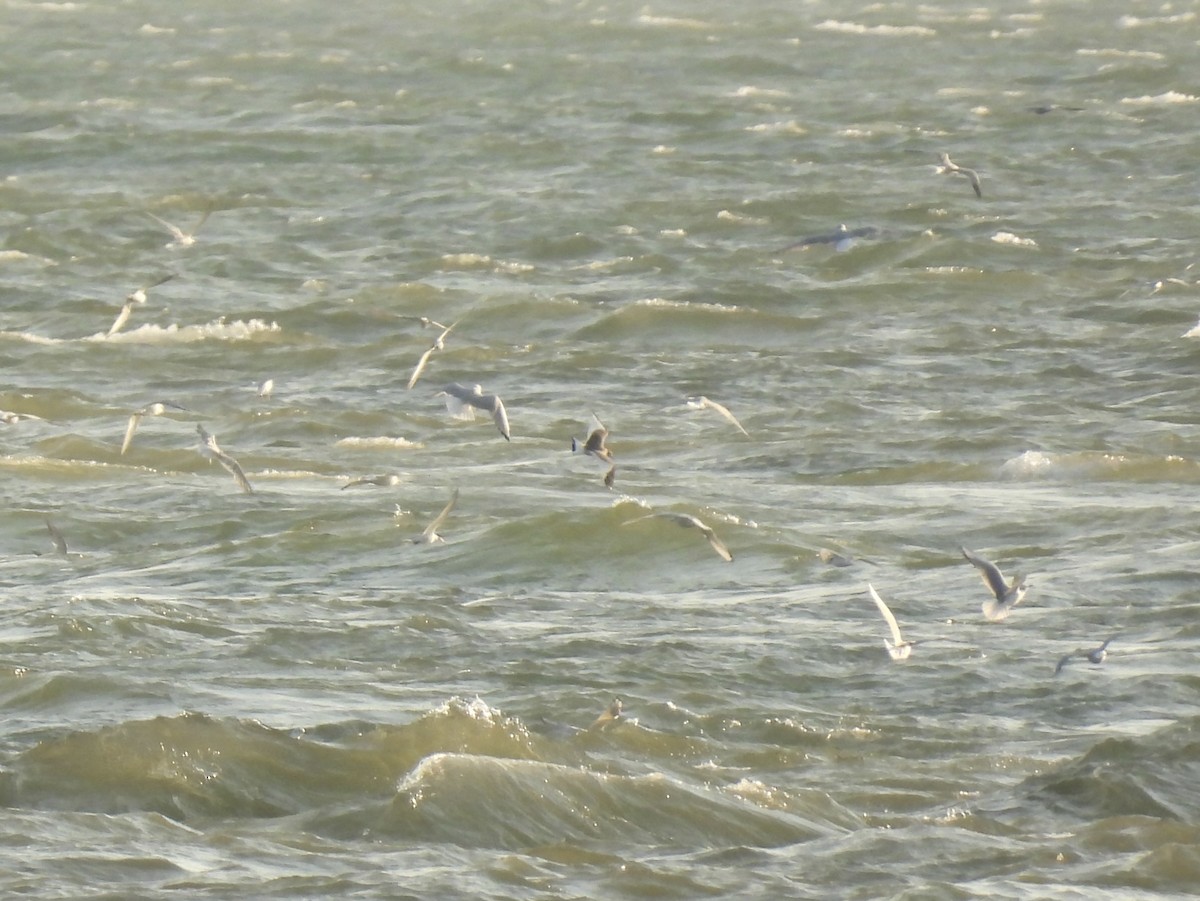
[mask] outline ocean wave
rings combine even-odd
[[[1137,482],[1160,481],[1168,482],[1179,481],[1190,483],[1200,480],[1200,463],[1174,455],[1159,456],[1090,451],[1056,453],[1028,450],[1002,463],[999,471],[1003,477],[1016,480],[1052,479],[1078,479],[1095,480],[1102,479]]]

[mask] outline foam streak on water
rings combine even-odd
[[[1200,878],[1195,575],[1200,278],[1195,266],[1195,12],[1139,2],[942,4],[543,2],[163,4],[8,2],[3,6],[0,204],[0,484],[8,514],[0,521],[0,705],[7,723],[0,744],[0,894],[57,897],[485,898],[1110,897],[1190,894]],[[1027,599],[1001,624],[983,620],[984,588],[963,546],[1028,579]],[[437,391],[454,382],[502,397],[513,436],[505,442],[487,415],[453,419]],[[915,651],[894,664],[867,583],[877,586]],[[252,495],[196,450],[197,422],[245,469]],[[607,427],[616,470],[576,452],[594,414]],[[653,513],[697,516],[733,554],[727,563],[699,531]],[[979,173],[981,188],[937,172],[940,153]],[[458,491],[437,545],[412,542]],[[162,401],[125,453],[120,448],[130,414]],[[130,292],[153,285],[117,334],[105,337]],[[1058,660],[1112,637],[1105,663]],[[410,392],[409,373],[443,330],[456,322]],[[179,247],[153,216],[196,230],[195,244]],[[686,400],[703,395],[726,407],[745,429]],[[622,718],[592,725],[618,696]]]

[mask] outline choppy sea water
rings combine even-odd
[[[0,892],[44,897],[681,898],[1117,898],[1191,895],[1200,876],[1196,531],[1188,499],[1200,481],[1196,412],[1198,15],[1191,5],[1131,2],[946,4],[719,3],[207,3],[178,8],[132,2],[3,3],[0,187],[0,352],[3,449],[0,801]],[[962,545],[1029,579],[1027,599],[1001,624],[983,620],[985,590]],[[450,418],[438,389],[479,383],[506,403],[511,443],[489,421]],[[892,662],[867,584],[875,585],[917,647],[908,661]],[[617,472],[569,449],[595,415],[607,426]],[[244,468],[252,495],[197,450],[197,422]],[[700,534],[652,513],[698,516],[733,553],[727,564]],[[983,196],[935,167],[941,151],[978,172]],[[441,332],[418,317],[455,325],[411,391],[412,368]],[[458,489],[439,544],[412,543]],[[699,394],[726,405],[746,431],[685,400]],[[1114,636],[1105,663],[1060,658]],[[112,331],[127,294],[168,276]],[[129,416],[157,401],[177,405],[146,413],[122,454]],[[625,704],[617,723],[588,728],[616,696]],[[180,247],[150,213],[197,234]],[[844,226],[862,237],[796,245]]]

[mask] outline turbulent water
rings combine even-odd
[[[1200,158],[1199,15],[1193,4],[1123,0],[967,3],[484,2],[4,2],[1,20],[0,286],[2,557],[0,895],[72,898],[1075,898],[1190,895],[1200,883],[1199,532],[1187,501],[1200,484],[1196,159]],[[1028,579],[1026,600],[996,624],[981,613],[988,592],[962,546]],[[478,384],[504,401],[511,442],[484,412],[453,417],[439,389]],[[914,651],[894,663],[868,583],[889,603]],[[570,449],[595,415],[606,427],[615,467]],[[242,467],[252,493],[199,449],[197,423]],[[734,558],[726,563],[700,530],[658,513],[697,516]],[[437,543],[413,542],[458,491]],[[964,174],[937,171],[940,153],[979,174],[981,198]],[[1063,657],[1112,637],[1106,662]],[[729,408],[737,424],[687,399],[703,395]],[[614,723],[591,725],[616,697],[625,705]],[[154,216],[195,235],[181,243]]]

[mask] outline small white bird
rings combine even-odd
[[[147,292],[152,289],[174,278],[175,274],[169,274],[155,281],[135,290],[126,297],[122,307],[115,320],[106,334],[106,337],[111,337],[122,329],[130,318],[134,305],[143,304],[147,301]]]
[[[689,528],[695,528],[705,537],[712,548],[719,556],[727,562],[733,562],[733,556],[726,546],[709,526],[693,515],[684,513],[666,512],[656,512],[629,521],[624,525],[628,525],[654,517],[667,519],[682,527]]]
[[[710,409],[716,412],[732,424],[744,435],[749,435],[746,430],[732,413],[725,406],[702,395],[689,398],[687,399],[688,406],[697,409]]]
[[[274,390],[275,386],[273,378],[268,378],[259,385],[257,391],[258,396],[265,399],[270,399]]]
[[[504,405],[500,398],[494,394],[484,394],[480,385],[476,384],[470,389],[458,383],[452,383],[445,386],[437,395],[445,397],[446,406],[451,415],[461,418],[474,419],[474,409],[484,410],[492,415],[495,424],[500,433],[507,441],[511,441],[509,422]]]
[[[869,582],[868,590],[889,628],[892,638],[890,642],[885,637],[885,644],[892,659],[897,661],[907,659],[918,642],[904,641],[896,619],[887,605]]]
[[[947,153],[943,152],[939,155],[940,165],[937,170],[937,174],[954,175],[960,175],[967,178],[977,197],[982,197],[981,183],[978,175],[974,170],[958,166],[951,161]]]
[[[413,371],[405,389],[411,390],[415,385],[426,367],[433,352],[444,350],[444,341],[461,319],[441,328],[441,332],[428,349],[420,357]],[[424,320],[433,324],[432,320]]]
[[[197,424],[197,431],[200,438],[200,452],[211,460],[215,460],[233,476],[240,489],[246,493],[253,493],[253,490],[240,465],[235,459],[222,451],[213,435],[209,434],[202,425]]]
[[[414,544],[430,544],[442,542],[445,540],[438,532],[454,508],[459,498],[459,489],[456,488],[449,501],[441,511],[417,538],[411,539]]]
[[[982,608],[985,618],[993,623],[1004,620],[1014,608],[1022,602],[1027,589],[1023,575],[1014,576],[1011,582],[1007,581],[999,568],[993,563],[962,547],[963,556],[978,569],[982,579],[994,596],[983,603]]]
[[[129,448],[142,419],[146,416],[159,416],[164,414],[168,408],[186,412],[193,412],[179,405],[164,401],[152,403],[132,414],[129,418],[123,439],[120,454],[124,455]]]
[[[177,246],[184,247],[193,245],[196,241],[195,235],[205,222],[211,213],[211,209],[206,209],[190,232],[185,232],[178,227],[147,210],[145,214],[159,224],[172,235],[173,239],[167,246]]]

